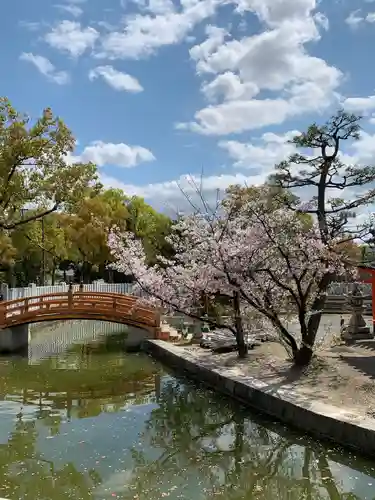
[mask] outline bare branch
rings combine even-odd
[[[11,223],[7,223],[0,221],[0,228],[7,230],[10,230],[33,221],[41,219],[46,216],[54,212],[59,208],[60,204],[56,203],[53,207],[49,209],[24,219],[21,219],[17,221]]]

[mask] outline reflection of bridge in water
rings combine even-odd
[[[115,323],[89,320],[68,320],[66,321],[60,321],[41,323],[36,323],[30,326],[30,336],[28,350],[29,364],[35,364],[48,357],[57,355],[66,351],[74,345],[89,342],[93,344],[101,341],[107,337],[113,335],[119,336],[122,346],[128,350],[136,349],[143,340],[151,336],[146,330]],[[67,369],[74,368],[70,364],[65,367]],[[56,368],[64,368],[61,366],[56,366]]]
[[[103,335],[99,343],[79,343],[71,347],[65,346],[66,354],[52,356],[35,364],[30,364],[27,359],[18,359],[15,363],[6,361],[0,363],[0,400],[19,405],[22,413],[22,408],[33,408],[40,413],[57,412],[62,418],[84,418],[122,409],[130,405],[141,405],[154,403],[160,392],[160,368],[145,356],[117,355],[123,339],[122,335],[118,333],[111,335]]]
[[[13,402],[29,408],[34,407],[40,412],[58,412],[61,416],[68,419],[73,418],[89,418],[104,413],[111,413],[132,405],[142,405],[155,403],[155,395],[158,391],[158,385],[160,385],[160,377],[156,375],[152,376],[149,375],[143,379],[122,381],[115,384],[110,381],[95,389],[87,390],[78,387],[72,390],[66,389],[59,392],[54,391],[52,386],[50,391],[42,390],[34,390],[29,388],[19,389],[15,387],[11,389],[11,396],[0,393],[0,400],[5,400]]]

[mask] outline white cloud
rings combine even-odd
[[[20,22],[19,20],[19,25],[24,28],[25,28],[30,31],[37,31],[41,28],[43,23],[42,22],[38,22],[28,21],[21,20]]]
[[[73,4],[69,4],[65,5],[63,4],[59,4],[55,6],[55,7],[62,11],[66,12],[70,14],[74,17],[78,17],[82,15],[83,11],[83,9],[77,5]]]
[[[358,10],[352,11],[346,19],[345,21],[350,27],[354,29],[358,27],[364,20],[363,16],[358,14],[361,12],[359,8]]]
[[[248,176],[239,173],[235,174],[227,174],[204,177],[197,175],[184,175],[177,179],[165,182],[142,185],[137,185],[127,184],[113,177],[102,175],[100,179],[105,187],[112,187],[122,189],[129,195],[139,196],[144,198],[154,206],[159,209],[163,209],[174,215],[179,211],[192,211],[192,207],[186,199],[181,190],[187,195],[196,206],[200,204],[200,198],[196,191],[201,188],[204,197],[213,207],[217,198],[218,192],[222,193],[228,187],[233,184],[246,185],[259,185],[263,183],[264,179],[262,175],[258,176]]]
[[[371,23],[369,24],[375,23],[375,12],[370,12],[365,15],[362,15],[361,10],[362,9],[357,9],[349,14],[349,15],[345,21],[352,29],[354,29],[364,22],[366,22]]]
[[[181,42],[186,36],[196,25],[214,14],[216,6],[224,0],[201,0],[198,2],[184,2],[181,12],[170,11],[156,15],[144,15],[138,14],[126,17],[124,31],[117,31],[110,33],[103,38],[101,50],[97,55],[99,57],[106,57],[111,59],[122,58],[137,59],[154,54],[157,49],[163,46],[172,45]]]
[[[199,207],[199,197],[196,192],[200,187],[205,198],[213,207],[219,192],[223,194],[224,190],[231,185],[236,184],[249,186],[263,184],[274,169],[274,165],[285,159],[295,151],[295,146],[286,142],[300,132],[296,130],[292,130],[280,135],[270,132],[265,133],[257,139],[250,143],[243,143],[235,141],[220,141],[219,146],[227,151],[229,155],[234,161],[234,166],[245,170],[246,173],[225,174],[202,177],[196,174],[191,175],[184,175],[176,179],[164,182],[140,185],[127,184],[111,176],[102,175],[101,180],[105,187],[113,187],[123,189],[127,194],[139,196],[144,198],[157,208],[167,210],[173,215],[179,210],[187,212],[193,210],[181,192],[181,188],[195,205]],[[360,140],[347,146],[347,153],[340,156],[344,164],[372,164],[375,160],[375,134],[363,133]],[[310,189],[303,188],[295,191],[298,195],[307,200],[314,196],[314,192]],[[354,199],[358,194],[358,190],[352,189],[344,193],[345,199]],[[338,193],[331,191],[329,195],[336,196]],[[365,211],[360,212],[366,215]]]
[[[279,135],[269,132],[264,134],[254,143],[244,143],[236,141],[223,141],[219,142],[219,146],[227,151],[229,155],[234,161],[234,167],[253,170],[263,175],[265,181],[269,174],[273,171],[276,164],[288,158],[295,150],[295,146],[287,142],[301,132],[294,130],[283,135]]]
[[[249,11],[254,12],[261,21],[272,27],[276,27],[286,21],[299,21],[308,18],[312,10],[316,8],[316,0],[239,0],[234,3],[238,3],[238,9],[240,12]]]
[[[63,20],[58,25],[45,35],[45,41],[51,46],[61,51],[69,53],[72,57],[77,57],[83,54],[87,50],[93,47],[99,36],[99,32],[91,27],[82,28],[79,22]]]
[[[218,145],[227,151],[229,155],[234,161],[234,167],[246,169],[246,174],[240,173],[233,173],[203,177],[197,174],[189,175],[184,175],[176,179],[164,182],[142,185],[130,185],[110,176],[102,175],[101,180],[106,187],[116,187],[122,189],[129,194],[143,197],[159,208],[166,208],[174,210],[181,209],[188,211],[192,209],[182,193],[181,189],[188,195],[195,204],[199,204],[199,197],[196,192],[197,188],[201,188],[205,199],[214,205],[218,192],[222,193],[232,184],[247,185],[262,185],[274,168],[275,164],[286,158],[295,151],[294,146],[286,142],[300,132],[292,130],[280,135],[269,132],[264,134],[253,143],[246,144],[234,141],[222,141]]]
[[[190,49],[190,56],[196,62],[198,74],[218,74],[211,82],[205,82],[202,87],[203,94],[212,102],[222,96],[224,102],[201,109],[195,115],[195,121],[177,125],[178,128],[183,128],[206,134],[224,134],[241,132],[274,124],[279,124],[288,118],[310,111],[322,111],[339,99],[336,90],[341,82],[342,74],[337,68],[330,66],[322,59],[311,56],[307,53],[305,45],[320,38],[317,24],[322,25],[323,14],[314,16],[315,0],[243,0],[237,3],[239,11],[250,10],[255,13],[268,29],[257,34],[237,40],[233,39],[225,41],[226,33],[219,28],[211,28],[207,40]],[[263,99],[254,99],[262,89],[276,94]]]
[[[362,112],[367,113],[375,109],[375,95],[365,97],[352,97],[345,99],[343,103],[343,107],[348,111],[355,112]]]
[[[191,59],[197,62],[204,61],[208,59],[224,42],[226,38],[230,35],[225,29],[210,25],[205,27],[205,34],[207,35],[207,39],[200,44],[194,46],[189,51]],[[198,72],[203,71],[209,71],[206,66],[200,68],[198,64],[197,68]]]
[[[234,166],[252,172],[253,176],[249,180],[248,185],[262,183],[275,171],[274,166],[283,160],[287,160],[290,155],[294,153],[296,149],[294,145],[286,142],[301,133],[296,130],[291,130],[284,134],[280,135],[273,133],[266,133],[250,143],[243,143],[235,141],[220,141],[218,145],[226,150],[231,158],[235,161]],[[370,134],[362,131],[360,139],[346,144],[344,140],[341,146],[340,160],[346,165],[370,165],[375,163],[375,134]],[[316,190],[311,187],[298,188],[294,190],[295,194],[299,196],[304,200],[310,199],[316,194]],[[353,200],[363,191],[363,187],[354,187],[347,189],[343,192],[339,194],[348,200]],[[327,193],[328,197],[337,197],[338,191],[330,188]],[[295,164],[290,166],[292,171],[296,173],[301,170],[301,166]],[[362,208],[358,213],[362,216],[366,215],[367,208]],[[316,152],[311,152],[313,157],[320,153],[318,149]],[[373,205],[371,209],[373,212],[375,208]]]
[[[128,74],[118,71],[111,66],[108,65],[104,66],[99,66],[89,72],[89,78],[91,81],[101,76],[105,82],[114,89],[118,91],[126,91],[134,93],[138,93],[144,90],[143,88],[137,79]]]
[[[200,44],[193,46],[190,50],[190,56],[196,63],[197,74],[210,73],[214,74],[222,72],[226,70],[234,70],[237,66],[238,63],[247,52],[246,46],[240,40],[231,40],[224,44],[224,40],[227,32],[218,28],[215,32],[213,26],[208,34],[207,39]]]
[[[188,129],[202,134],[211,135],[224,135],[232,133],[238,133],[253,129],[258,129],[270,125],[283,123],[288,116],[289,108],[288,101],[281,99],[269,99],[257,100],[256,99],[245,101],[232,101],[221,104],[217,106],[210,106],[199,111],[195,115],[195,122],[185,123],[177,123],[176,129]]]
[[[79,156],[73,156],[70,160],[75,162],[79,161],[84,162],[93,162],[99,167],[110,165],[128,168],[134,167],[144,162],[149,162],[155,160],[155,158],[151,151],[141,146],[132,146],[122,143],[105,143],[101,141],[94,141],[88,147],[87,145]]]
[[[70,80],[68,73],[65,71],[57,71],[55,67],[48,59],[43,56],[30,53],[22,53],[20,56],[20,60],[28,62],[34,65],[38,69],[40,73],[47,77],[47,79],[57,84],[62,85],[67,84]]]
[[[354,152],[351,156],[347,155],[348,158],[351,158],[354,163],[363,164],[361,165],[375,163],[375,134],[370,134],[366,132],[362,131],[361,136],[359,140],[352,143],[350,150]]]
[[[242,83],[239,76],[231,72],[226,72],[216,77],[214,80],[209,83],[203,83],[201,90],[209,101],[215,101],[221,97],[226,100],[250,99],[258,94],[260,88],[253,82]]]
[[[315,21],[327,31],[329,28],[329,21],[327,17],[323,13],[319,12],[314,16]]]
[[[174,5],[172,0],[131,0],[140,8],[145,11],[150,12],[154,14],[164,14],[175,11]]]
[[[184,123],[177,123],[176,128],[182,130],[189,130],[206,135],[224,135],[234,133],[240,133],[282,123],[289,118],[300,115],[308,111],[319,112],[325,109],[338,99],[336,94],[328,92],[316,82],[308,82],[293,86],[290,90],[288,98],[237,100],[228,101],[215,106],[211,105],[196,112],[194,116],[195,121]]]

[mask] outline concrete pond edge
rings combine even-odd
[[[210,358],[211,362],[205,359],[201,359],[192,352],[184,348],[159,340],[146,340],[143,345],[144,351],[173,369],[205,384],[217,391],[225,394],[258,411],[323,440],[327,440],[375,459],[375,419],[370,418],[362,415],[351,408],[337,407],[319,401],[319,393],[315,400],[285,385],[281,388],[275,384],[271,385],[253,377],[235,374],[235,369],[217,366],[213,358]]]

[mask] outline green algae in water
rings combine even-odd
[[[125,353],[122,348],[121,337],[110,336],[99,342],[74,345],[69,352],[48,358],[33,366],[23,358],[1,359],[0,367],[0,496],[11,500],[114,499],[158,500],[164,498],[194,500],[222,499],[229,500],[257,499],[262,500],[373,500],[375,496],[375,463],[360,459],[353,454],[331,446],[323,445],[254,414],[235,403],[175,376],[145,355]]]

